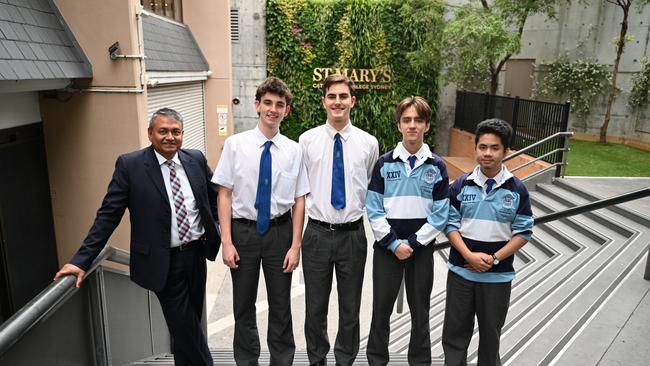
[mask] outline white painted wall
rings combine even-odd
[[[22,92],[20,93],[0,93],[0,129],[4,129],[24,125],[30,124],[42,121],[39,105],[38,92]]]

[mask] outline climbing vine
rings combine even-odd
[[[638,75],[633,79],[633,86],[628,100],[628,104],[633,108],[643,108],[647,106],[649,102],[650,96],[650,59],[644,59],[642,62],[642,68]]]
[[[267,74],[282,78],[290,87],[294,95],[293,110],[283,122],[282,133],[295,140],[305,130],[324,123],[326,114],[321,102],[322,90],[314,86],[314,68],[387,70],[391,75],[385,89],[360,89],[356,91],[357,103],[350,116],[354,124],[377,137],[382,152],[392,149],[401,138],[395,124],[394,108],[398,101],[407,96],[419,95],[427,99],[433,109],[432,127],[425,141],[433,148],[438,95],[439,63],[422,62],[440,57],[431,57],[431,53],[438,55],[444,23],[444,5],[438,0],[268,0],[266,10]],[[421,55],[426,44],[427,58]]]
[[[571,112],[575,113],[579,118],[583,118],[588,115],[593,99],[600,95],[603,95],[608,84],[610,73],[607,66],[588,60],[581,60],[574,62],[570,62],[566,59],[561,59],[547,65],[548,71],[542,81],[541,86],[537,88],[536,93],[543,96],[554,96],[562,98],[568,98],[571,104]]]

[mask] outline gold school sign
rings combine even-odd
[[[314,68],[312,76],[313,88],[322,88],[322,81],[331,74],[340,74],[346,76],[355,83],[355,88],[358,89],[385,90],[391,89],[392,72],[389,68],[367,69],[329,68]]]

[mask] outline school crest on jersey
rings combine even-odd
[[[423,173],[423,179],[426,183],[433,184],[435,180],[436,176],[436,173],[434,169],[430,168]]]
[[[513,196],[508,194],[508,195],[503,196],[502,201],[502,206],[505,208],[512,208],[513,206],[513,202],[514,198]]]

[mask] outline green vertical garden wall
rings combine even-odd
[[[444,7],[438,0],[268,0],[266,11],[267,75],[281,77],[289,86],[294,94],[293,108],[281,127],[282,133],[295,140],[305,130],[324,123],[326,115],[321,103],[322,91],[318,87],[326,73],[346,72],[362,89],[356,90],[357,103],[350,116],[354,124],[376,136],[382,152],[391,149],[402,138],[396,128],[394,109],[397,102],[406,96],[419,95],[428,100],[434,110],[431,128],[426,141],[433,148],[438,97],[438,81],[440,70],[439,46],[444,24],[443,19]]]

